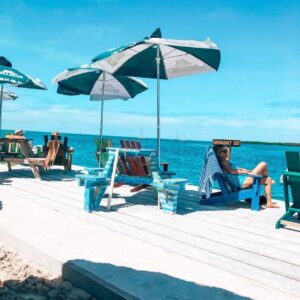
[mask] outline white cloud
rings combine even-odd
[[[298,141],[300,138],[299,126],[300,128],[300,118],[288,118],[284,116],[278,116],[271,119],[261,115],[250,115],[246,116],[240,115],[225,116],[205,115],[189,115],[161,116],[161,128],[162,136],[166,138],[175,138],[178,134],[188,139],[209,140],[213,138],[235,138],[245,140],[276,141]],[[95,134],[99,132],[100,110],[96,106],[93,108],[78,108],[67,105],[55,105],[48,108],[38,107],[34,110],[30,109],[24,104],[10,103],[6,102],[5,108],[3,114],[3,128],[22,128],[26,130],[47,131],[58,130],[64,132]],[[135,136],[142,127],[145,137],[156,137],[156,115],[142,114],[135,113],[105,110],[104,115],[104,128],[105,134]]]

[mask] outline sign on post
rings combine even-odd
[[[230,147],[240,147],[241,143],[241,141],[239,140],[220,139],[213,139],[213,145],[222,145]]]

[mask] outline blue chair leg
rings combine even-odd
[[[85,182],[85,179],[83,179],[79,178],[78,182],[78,186],[84,186]]]
[[[167,213],[176,214],[177,210],[178,199],[179,189],[180,191],[180,186],[175,186],[177,187],[170,187],[161,189],[157,189],[158,198],[162,210]]]
[[[99,190],[96,196],[94,207],[96,209],[98,208],[102,199],[105,194],[107,187],[107,185],[106,185],[104,186],[103,186],[97,189],[99,189]]]
[[[259,211],[260,207],[259,201],[260,193],[260,179],[254,179],[253,185],[252,188],[252,195],[251,206],[251,210]]]
[[[94,187],[87,187],[85,188],[84,201],[84,210],[88,212],[92,212],[95,208],[95,201],[94,197],[96,188]]]

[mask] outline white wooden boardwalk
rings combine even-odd
[[[46,173],[43,181],[35,180],[27,167],[15,166],[12,173],[7,173],[5,165],[0,165],[0,199],[2,206],[0,213],[0,240],[9,244],[54,272],[74,280],[65,267],[68,263],[97,284],[86,286],[81,279],[76,283],[97,293],[101,293],[97,286],[103,286],[105,296],[105,289],[113,291],[114,295],[131,299],[300,299],[300,231],[285,229],[275,230],[275,223],[285,209],[268,209],[254,212],[244,203],[216,207],[200,206],[196,187],[190,185],[188,191],[182,192],[179,199],[180,207],[177,215],[168,215],[158,209],[151,190],[143,190],[134,194],[130,192],[130,187],[124,186],[115,189],[111,211],[106,210],[104,200],[100,210],[90,214],[83,211],[83,187],[78,187],[73,175],[81,169],[77,166],[72,173],[64,176],[61,170],[52,170]]]

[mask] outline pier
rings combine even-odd
[[[275,230],[275,222],[284,212],[283,201],[280,209],[262,209],[258,212],[251,211],[247,203],[242,202],[219,206],[200,206],[197,187],[190,185],[180,194],[178,214],[170,215],[159,210],[151,188],[134,193],[130,192],[131,187],[124,185],[114,189],[112,204],[109,212],[106,208],[106,197],[97,212],[89,213],[83,211],[83,198],[84,188],[78,186],[75,175],[81,173],[83,168],[75,166],[71,172],[64,174],[62,169],[55,168],[43,174],[43,180],[34,180],[30,168],[25,166],[14,166],[13,171],[9,173],[6,165],[0,164],[0,240],[49,270],[58,276],[62,276],[74,284],[104,299],[167,299],[300,299],[300,232],[291,228]]]

